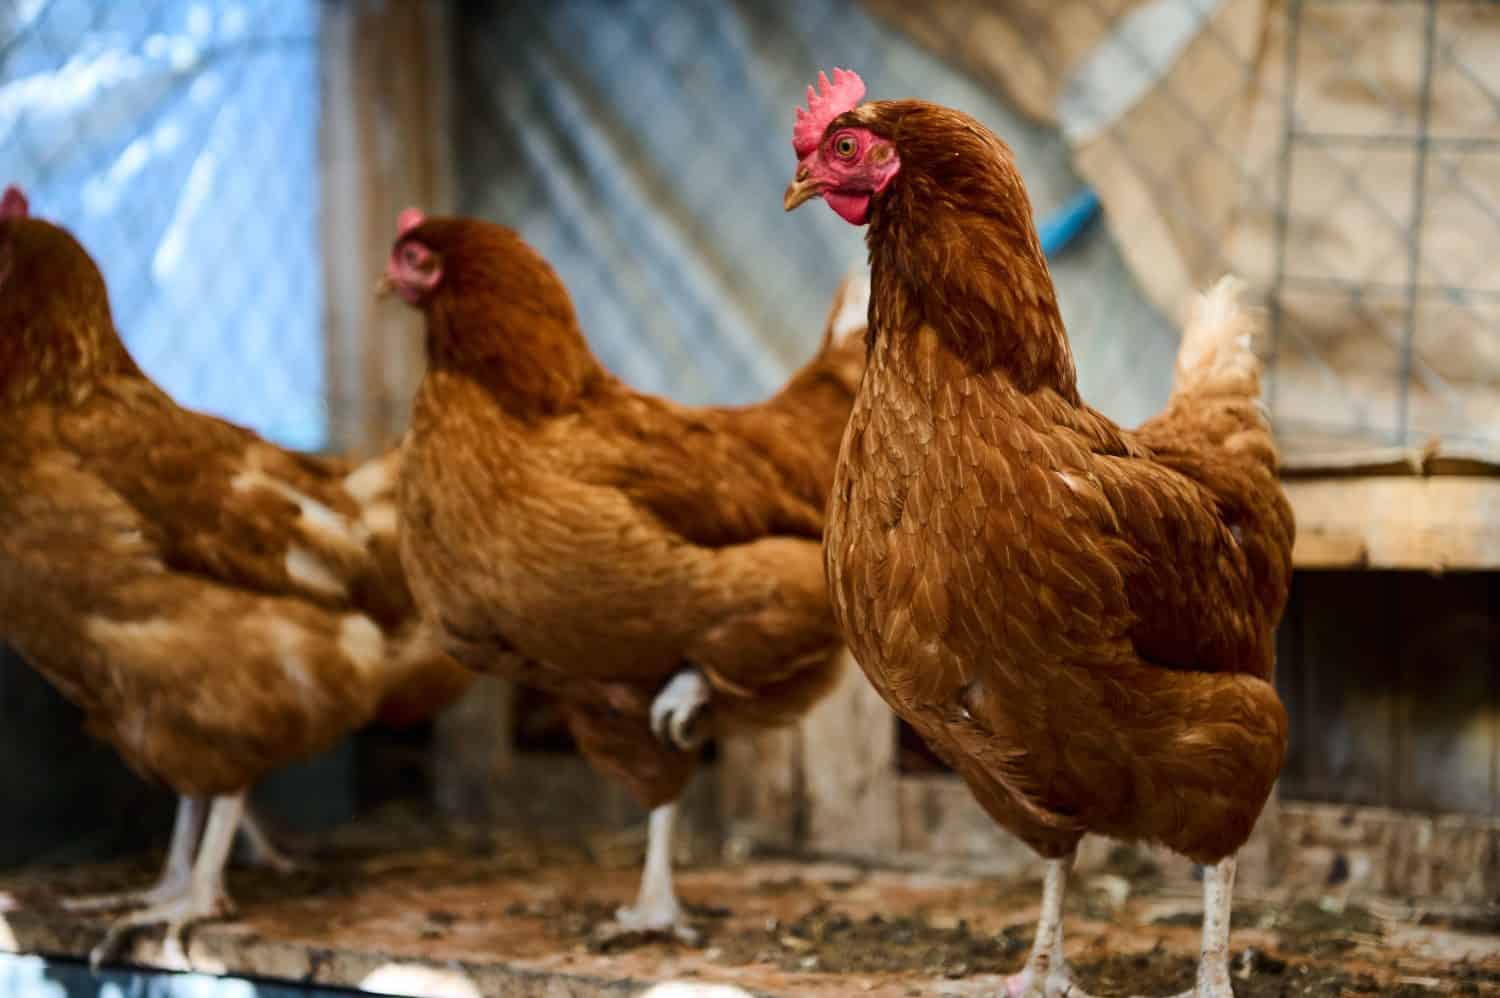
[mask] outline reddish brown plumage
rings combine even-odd
[[[825,552],[836,614],[858,661],[886,700],[963,776],[989,813],[1047,857],[1065,856],[1085,832],[1159,841],[1201,862],[1217,861],[1243,844],[1282,766],[1287,716],[1272,687],[1273,636],[1289,587],[1293,517],[1276,479],[1276,450],[1257,406],[1259,370],[1245,344],[1250,322],[1221,288],[1191,323],[1168,409],[1135,432],[1123,431],[1080,401],[1070,351],[1023,185],[1004,144],[968,116],[918,101],[864,104],[829,127],[861,126],[896,144],[900,173],[872,203],[868,237],[872,263],[871,354],[845,437],[830,506]]]
[[[578,328],[566,291],[546,263],[510,230],[468,219],[433,219],[403,233],[392,259],[413,239],[435,257],[442,281],[424,303],[429,367],[417,397],[401,487],[404,560],[419,602],[460,661],[546,690],[560,698],[583,752],[651,807],[674,799],[692,770],[693,755],[659,743],[648,726],[650,702],[674,673],[688,666],[701,670],[714,690],[709,715],[720,729],[791,721],[830,685],[837,639],[823,577],[820,541],[833,464],[865,350],[856,337],[829,343],[775,398],[741,409],[689,408],[630,390],[598,365]]]
[[[10,216],[0,223],[0,452],[0,636],[84,710],[90,731],[114,745],[133,768],[193,797],[238,792],[277,766],[319,750],[371,718],[389,694],[407,718],[455,692],[455,665],[417,637],[414,607],[399,567],[393,498],[396,456],[362,466],[288,453],[229,423],[180,408],[137,370],[115,331],[103,277],[70,234],[41,220]]]

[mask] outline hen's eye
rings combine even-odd
[[[844,135],[836,139],[834,146],[835,153],[841,158],[847,159],[853,156],[857,148],[857,144],[854,138],[849,135]]]

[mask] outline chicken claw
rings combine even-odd
[[[694,669],[684,669],[676,674],[655,698],[650,709],[650,720],[653,733],[662,741],[685,751],[695,748],[704,741],[704,734],[693,729],[710,701],[710,687],[700,672]]]
[[[90,953],[90,966],[96,970],[134,929],[164,923],[167,927],[164,949],[165,960],[175,968],[184,969],[189,967],[182,939],[182,930],[192,923],[225,915],[232,911],[232,904],[223,887],[223,870],[243,813],[244,795],[237,794],[215,798],[209,809],[206,825],[191,871],[178,893],[123,916],[113,923],[102,940]]]
[[[179,797],[172,838],[162,872],[154,886],[115,893],[77,897],[61,900],[61,908],[73,912],[85,912],[110,910],[128,907],[159,905],[183,896],[188,891],[193,861],[208,808],[205,798]]]
[[[158,924],[167,925],[163,949],[165,962],[177,969],[189,969],[182,933],[187,926],[196,922],[221,917],[230,913],[234,907],[223,890],[211,891],[192,891],[175,898],[124,915],[112,924],[103,939],[89,952],[90,967],[95,970],[116,951],[125,938],[136,929]]]
[[[1091,998],[1072,978],[1071,969],[1065,959],[1062,932],[1063,902],[1067,877],[1072,867],[1073,856],[1047,861],[1041,910],[1038,922],[1035,942],[1024,969],[1008,979],[1001,998]]]
[[[637,900],[634,906],[618,908],[614,922],[599,927],[594,934],[597,940],[605,943],[626,937],[670,935],[687,944],[694,945],[699,941],[699,933],[686,923],[684,912],[675,894],[672,881],[671,852],[677,805],[669,802],[656,808],[650,814],[647,856]]]

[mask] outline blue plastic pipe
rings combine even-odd
[[[1068,247],[1099,213],[1100,203],[1096,193],[1086,187],[1050,216],[1039,224],[1039,238],[1044,253],[1049,259]]]

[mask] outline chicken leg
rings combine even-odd
[[[165,922],[167,928],[164,950],[167,960],[177,966],[187,966],[181,935],[183,928],[194,922],[223,915],[230,909],[230,902],[223,886],[223,872],[244,810],[244,793],[213,798],[206,825],[185,891],[122,917],[111,926],[104,938],[90,953],[90,965],[96,969],[134,929]]]
[[[65,899],[61,904],[65,910],[77,912],[101,911],[133,906],[159,904],[181,896],[187,892],[192,867],[207,810],[207,800],[180,795],[171,840],[164,865],[158,881],[151,887],[120,892]]]
[[[1034,944],[1023,970],[1009,978],[1001,998],[1091,998],[1074,981],[1065,957],[1062,932],[1063,902],[1067,877],[1074,860],[1072,854],[1062,858],[1047,860],[1042,901]]]
[[[1205,870],[1204,883],[1204,909],[1200,958],[1194,988],[1179,995],[1174,998],[1233,998],[1228,959],[1233,888],[1236,870],[1236,857],[1232,855]]]
[[[685,922],[683,910],[675,894],[672,881],[672,843],[677,810],[676,801],[656,807],[650,814],[646,860],[636,905],[617,909],[615,923],[605,927],[602,934],[605,939],[626,935],[668,933],[688,944],[698,941],[698,933]]]

